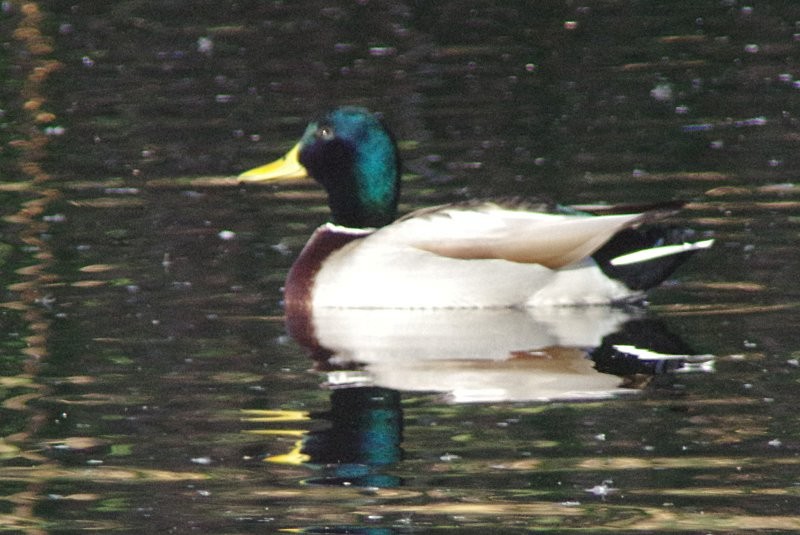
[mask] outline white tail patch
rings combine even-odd
[[[636,251],[613,258],[610,262],[611,265],[616,266],[628,265],[691,251],[710,248],[715,241],[712,239],[697,242],[663,246],[650,248]]]

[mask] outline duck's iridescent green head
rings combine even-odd
[[[400,186],[400,164],[395,141],[380,119],[365,109],[356,107],[340,107],[327,113],[309,124],[300,142],[282,158],[269,164],[248,171],[239,176],[241,181],[264,181],[305,176],[309,174],[326,189],[333,222],[340,225],[357,228],[378,227],[391,223],[395,218]]]
[[[318,182],[327,190],[333,223],[351,227],[379,227],[391,223],[395,218],[400,185],[399,158],[394,140],[380,119],[365,109],[354,107],[342,107],[331,111],[309,125],[299,145],[299,161]]]

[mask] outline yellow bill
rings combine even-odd
[[[300,142],[282,157],[270,163],[251,169],[240,174],[238,178],[240,182],[255,182],[285,179],[305,178],[309,175],[306,170],[299,161]]]

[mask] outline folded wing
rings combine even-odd
[[[543,213],[503,207],[493,203],[467,207],[447,206],[410,215],[392,228],[401,234],[403,241],[419,249],[450,258],[465,259],[501,259],[514,262],[539,264],[552,269],[560,268],[579,261],[591,255],[622,229],[632,227],[653,217],[649,214],[621,214],[594,216],[578,213]]]

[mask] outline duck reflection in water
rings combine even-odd
[[[387,311],[381,310],[330,310],[316,317],[314,326],[305,326],[298,340],[310,350],[331,391],[331,409],[324,413],[307,415],[311,420],[323,423],[321,428],[305,431],[293,452],[269,457],[268,461],[306,465],[319,472],[307,483],[382,488],[402,485],[401,479],[387,473],[402,457],[403,412],[400,392],[434,392],[450,403],[550,401],[555,400],[594,400],[635,393],[658,377],[668,377],[675,372],[713,370],[712,357],[696,354],[679,338],[668,331],[661,320],[618,308],[590,307],[543,310]]]
[[[552,307],[531,309],[375,310],[353,309],[317,309],[299,329],[297,323],[289,324],[290,335],[311,352],[319,370],[325,371],[330,387],[376,386],[403,391],[439,392],[448,402],[510,402],[599,399],[636,391],[639,386],[631,377],[692,366],[709,360],[708,356],[699,356],[666,331],[662,322],[647,316],[641,309],[613,307]],[[625,369],[616,370],[624,362]]]

